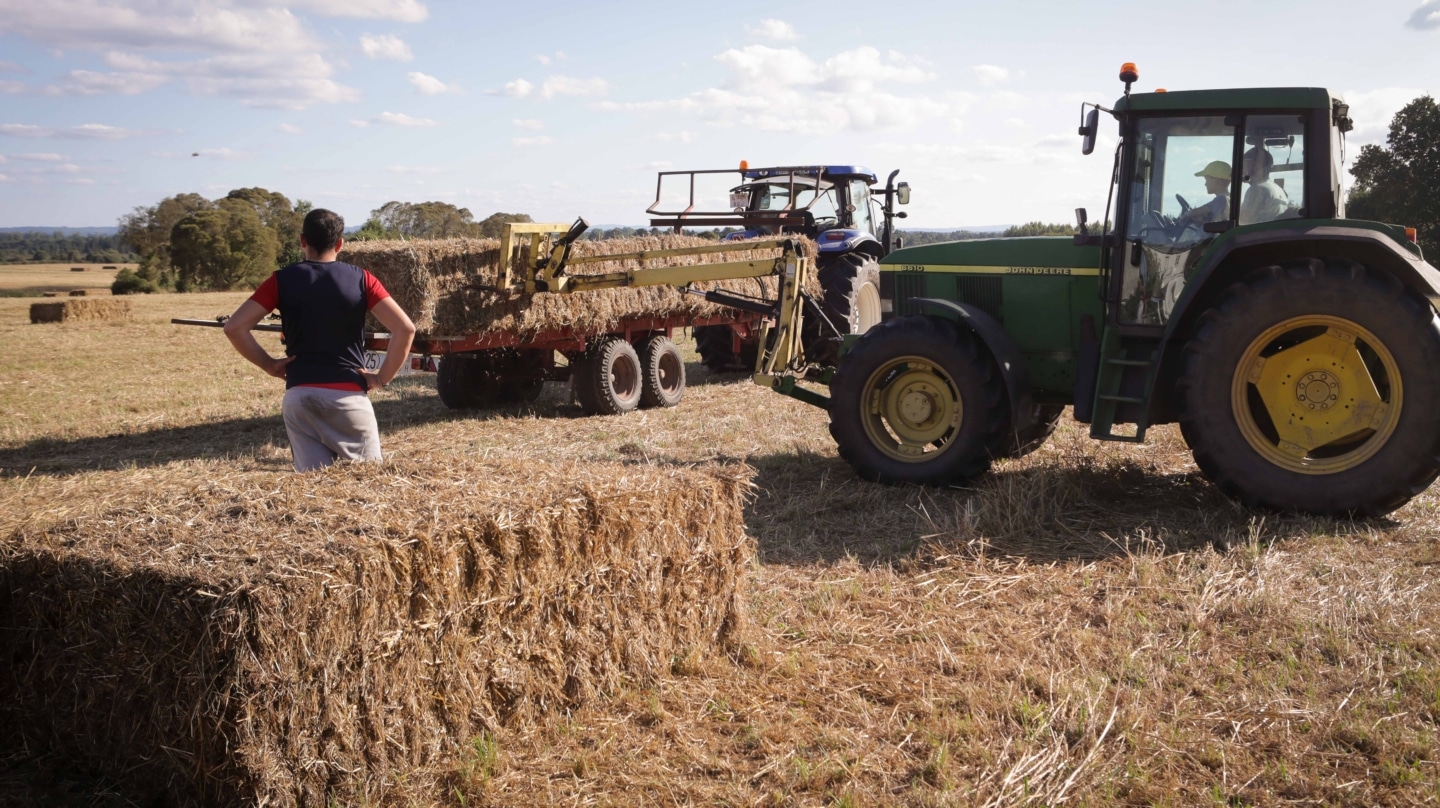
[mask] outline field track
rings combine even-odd
[[[752,467],[755,493],[743,516],[758,562],[747,572],[748,634],[730,653],[677,653],[662,676],[631,681],[572,710],[494,728],[460,756],[414,778],[446,787],[407,792],[403,771],[376,804],[1075,805],[1414,805],[1440,803],[1440,495],[1428,491],[1389,519],[1351,523],[1246,512],[1200,478],[1175,428],[1156,428],[1145,446],[1094,443],[1070,420],[1035,456],[1001,465],[970,491],[887,488],[861,483],[836,456],[824,413],[738,380],[709,376],[691,355],[686,400],[676,409],[642,411],[620,418],[582,417],[563,387],[551,384],[536,405],[457,415],[438,403],[430,376],[403,377],[374,397],[386,451],[399,464],[519,471],[579,461],[660,469],[739,461]],[[218,330],[171,326],[169,317],[229,314],[244,294],[137,296],[134,322],[31,325],[27,299],[0,299],[0,543],[22,530],[88,523],[161,484],[241,476],[257,485],[293,485],[279,411],[281,387],[235,355]],[[0,767],[0,803],[134,804],[114,779],[15,755]]]

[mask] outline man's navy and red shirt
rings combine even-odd
[[[286,368],[286,387],[312,387],[363,392],[368,388],[361,371],[364,359],[364,326],[367,312],[380,301],[390,296],[378,279],[364,269],[339,261],[328,262],[304,261],[278,270],[263,282],[249,298],[269,311],[279,308],[287,355],[296,357]]]

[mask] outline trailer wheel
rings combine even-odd
[[[988,448],[1004,427],[1003,389],[993,359],[974,335],[946,319],[919,315],[888,320],[864,335],[842,359],[831,382],[830,431],[842,456],[864,479],[887,483],[945,484],[975,478],[988,470],[991,460]]]
[[[588,351],[575,370],[572,379],[576,400],[587,414],[619,415],[636,409],[640,402],[642,387],[642,367],[637,353],[632,345],[621,337],[612,336],[600,339]]]
[[[1186,347],[1179,387],[1181,429],[1202,471],[1224,492],[1252,506],[1327,515],[1380,515],[1392,511],[1429,486],[1440,470],[1440,317],[1395,280],[1350,262],[1313,260],[1284,267],[1271,267],[1230,289],[1220,304],[1200,317],[1197,331]]]
[[[990,454],[993,459],[1015,459],[1023,457],[1039,449],[1055,431],[1064,409],[1064,405],[1050,404],[1039,404],[1034,406],[1031,425],[1017,432],[1005,427],[991,447]]]
[[[482,407],[492,403],[497,399],[498,391],[487,369],[488,365],[481,357],[471,354],[459,353],[445,356],[441,359],[437,373],[437,392],[443,404],[449,409],[472,409]]]
[[[716,374],[740,372],[753,373],[758,357],[758,340],[754,338],[741,339],[739,354],[734,351],[734,331],[729,325],[715,325],[711,326],[698,326],[692,329],[692,334],[695,340],[697,352],[706,368]]]
[[[806,321],[803,333],[806,361],[817,364],[834,365],[838,357],[841,336],[852,334],[864,334],[880,322],[879,265],[872,256],[862,253],[846,253],[820,257],[817,279],[823,292],[819,306],[838,334],[822,323]]]
[[[650,338],[639,351],[639,359],[643,374],[640,407],[673,407],[679,404],[683,396],[686,380],[683,355],[673,341],[661,334]]]

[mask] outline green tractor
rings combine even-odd
[[[1043,444],[1067,405],[1096,439],[1141,442],[1151,425],[1177,422],[1202,472],[1226,493],[1251,506],[1319,514],[1376,515],[1391,512],[1428,487],[1440,470],[1440,273],[1423,259],[1413,228],[1345,219],[1341,183],[1344,134],[1352,128],[1346,103],[1323,88],[1287,88],[1131,93],[1138,74],[1129,63],[1120,72],[1126,91],[1113,107],[1082,105],[1082,151],[1092,152],[1102,111],[1118,121],[1120,138],[1103,225],[1092,233],[1082,208],[1075,238],[1024,238],[927,245],[892,251],[880,263],[882,323],[848,345],[830,379],[830,430],[844,459],[870,481],[940,484],[962,482],[984,473],[995,459],[1022,456]]]

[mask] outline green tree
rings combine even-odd
[[[477,236],[484,238],[499,238],[503,232],[503,225],[510,222],[519,223],[530,223],[534,221],[528,214],[513,214],[498,212],[477,223]]]
[[[1440,255],[1440,107],[1430,95],[1424,95],[1410,102],[1395,115],[1391,123],[1386,147],[1367,145],[1362,148],[1351,170],[1355,183],[1346,205],[1347,217],[1415,226],[1421,248],[1430,256]]]
[[[138,275],[143,279],[170,287],[175,282],[170,253],[170,238],[174,227],[179,221],[196,212],[215,209],[215,204],[197,194],[177,194],[149,207],[138,207],[120,218],[117,236],[140,256]]]
[[[241,201],[251,205],[267,227],[274,231],[278,244],[276,263],[281,266],[300,261],[303,257],[299,243],[304,214],[298,211],[285,195],[262,188],[254,187],[231,190],[224,199]]]
[[[172,231],[170,241],[171,260],[177,272],[177,287],[181,290],[224,290],[255,287],[276,268],[279,245],[274,231],[266,225],[252,204],[240,199],[224,199],[214,209],[198,211],[177,222]]]

